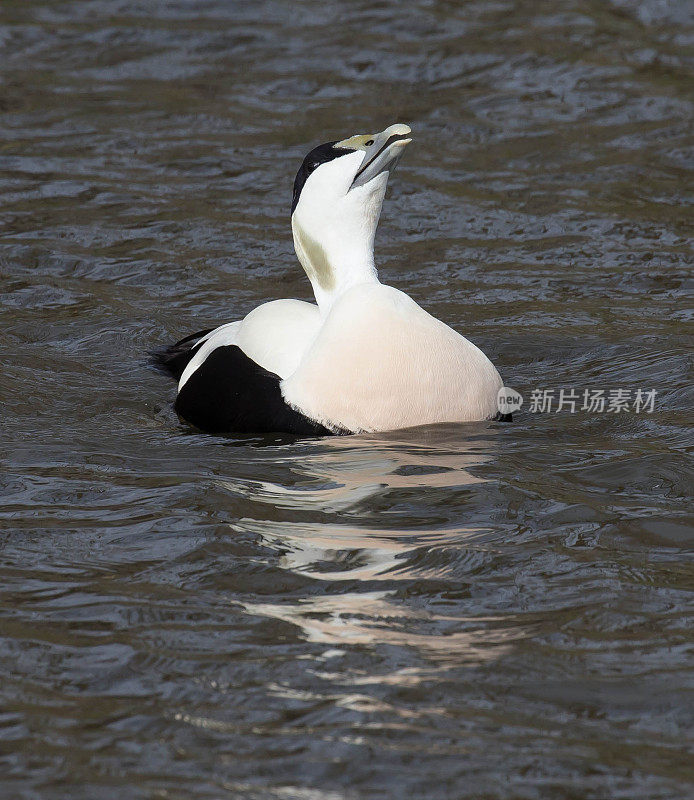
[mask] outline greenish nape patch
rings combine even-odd
[[[362,150],[366,150],[368,146],[373,144],[375,138],[379,136],[379,134],[368,134],[364,135],[356,135],[336,143],[336,147],[344,149]]]
[[[304,266],[310,278],[315,279],[324,291],[332,291],[335,287],[335,276],[330,264],[326,253],[323,247],[297,225],[295,225],[294,230],[297,241],[303,253],[305,260]]]

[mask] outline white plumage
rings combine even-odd
[[[197,342],[179,381],[179,394],[188,385],[188,394],[198,390],[188,381],[207,365],[210,355],[221,347],[236,346],[255,364],[278,376],[281,397],[291,409],[329,430],[342,432],[379,431],[440,422],[484,420],[497,414],[497,394],[503,383],[495,367],[479,348],[424,310],[406,294],[379,282],[374,262],[373,243],[389,174],[410,140],[408,126],[394,125],[377,135],[356,137],[317,148],[307,156],[295,182],[292,228],[297,255],[314,289],[317,305],[296,300],[278,300],[258,306],[242,320],[219,327]],[[205,429],[200,420],[188,420]]]
[[[247,356],[264,368],[284,378],[289,376],[297,369],[303,354],[316,336],[321,326],[321,318],[317,305],[293,299],[272,301],[258,306],[242,320],[226,324],[216,329],[202,339],[202,345],[188,364],[179,381],[178,390],[182,389],[188,379],[215,348],[227,345],[238,345]]]
[[[335,302],[316,337],[304,354],[296,371],[281,382],[282,394],[289,404],[329,428],[336,427],[352,431],[382,431],[431,423],[482,420],[495,415],[497,394],[502,383],[497,371],[481,350],[449,327],[426,312],[402,291],[376,283],[353,286]]]

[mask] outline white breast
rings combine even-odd
[[[352,431],[381,431],[433,423],[482,420],[495,416],[498,391],[502,382],[497,370],[481,350],[449,327],[426,312],[404,293],[375,282],[352,287],[337,299],[317,336],[307,350],[294,373],[282,382],[282,391],[286,401],[305,414],[329,427],[339,427]]]

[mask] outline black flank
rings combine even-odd
[[[298,435],[331,435],[335,433],[291,408],[283,399],[280,388],[280,377],[258,365],[236,345],[217,347],[192,374],[178,394],[174,408],[179,417],[202,431],[210,433],[247,433],[286,432]]]

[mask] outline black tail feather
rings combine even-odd
[[[200,340],[215,328],[211,328],[187,336],[170,346],[155,350],[151,352],[151,363],[155,366],[178,380],[194,355]]]

